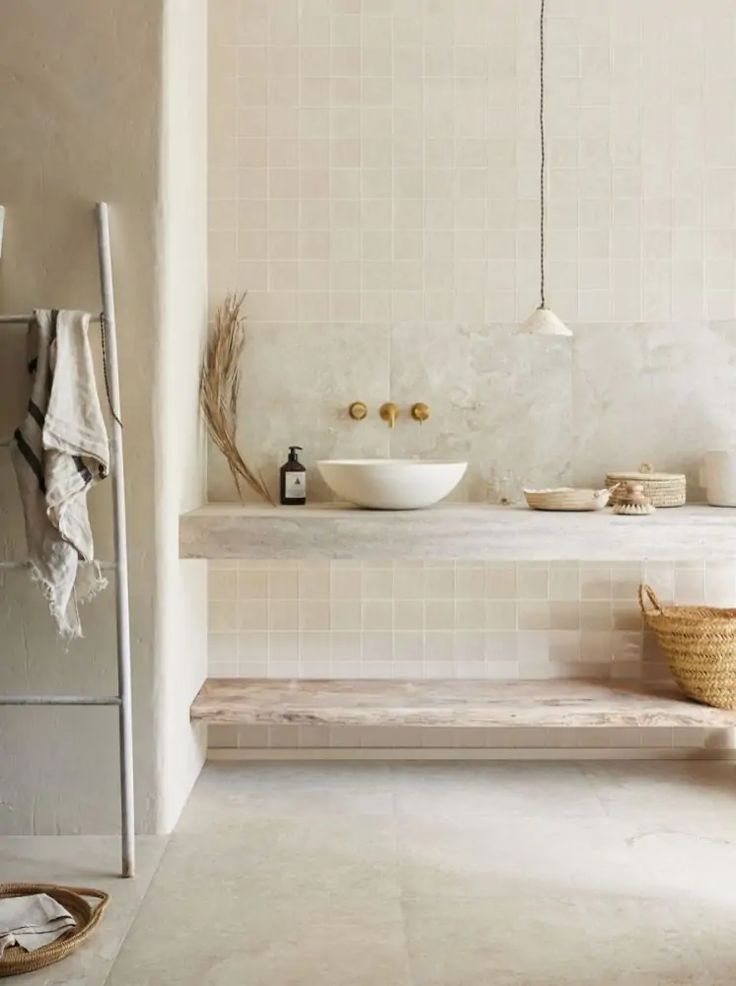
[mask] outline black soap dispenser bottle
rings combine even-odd
[[[288,460],[280,468],[280,501],[282,505],[304,505],[306,501],[306,468],[299,460],[297,453],[303,449],[298,446],[290,446]]]

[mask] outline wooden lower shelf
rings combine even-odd
[[[426,680],[419,681],[331,679],[327,680],[229,679],[208,678],[191,706],[192,720],[228,724],[361,726],[534,727],[736,727],[736,712],[719,710],[687,700],[671,685],[570,680],[540,681]]]

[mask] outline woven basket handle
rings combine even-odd
[[[62,886],[56,889],[62,889],[78,895],[78,896],[98,899],[99,903],[92,913],[89,922],[79,934],[82,941],[94,929],[99,922],[109,903],[110,897],[107,893],[98,889],[74,886]],[[52,885],[49,889],[55,889]]]
[[[663,609],[656,594],[651,586],[644,584],[640,584],[639,589],[639,601],[642,614],[646,617],[651,614],[647,607],[647,600],[658,614],[662,614]]]
[[[106,892],[94,888],[74,887],[70,887],[69,889],[81,896],[98,899],[99,903],[93,912],[90,921],[85,930],[90,931],[95,927],[101,918],[109,903],[110,897]]]

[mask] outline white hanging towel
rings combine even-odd
[[[33,895],[0,899],[0,959],[7,947],[17,945],[27,951],[32,951],[52,942],[68,931],[76,928],[75,918],[65,908],[49,895],[42,893]]]
[[[31,391],[27,416],[15,433],[11,449],[23,508],[29,557],[33,579],[40,582],[61,636],[68,638],[83,636],[77,604],[90,598],[107,585],[94,558],[94,547],[87,506],[87,490],[109,474],[109,451],[107,435],[98,395],[88,335],[90,315],[81,311],[37,310],[28,328],[28,370],[31,377]]]

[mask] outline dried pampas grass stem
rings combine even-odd
[[[274,501],[262,476],[250,468],[239,451],[236,440],[237,407],[240,383],[240,360],[245,341],[244,323],[246,318],[241,313],[245,295],[228,294],[216,312],[214,329],[207,343],[200,384],[200,401],[210,437],[225,458],[235,483],[239,497],[243,500],[244,485],[248,487],[260,497],[273,505]]]

